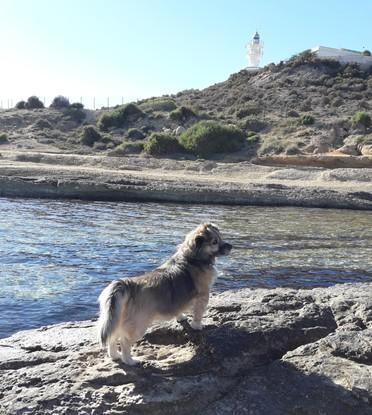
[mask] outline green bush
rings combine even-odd
[[[240,109],[236,112],[236,117],[240,119],[243,118],[244,118],[250,115],[258,115],[261,111],[261,109],[256,105],[248,105]]]
[[[134,153],[136,154],[142,152],[144,148],[144,144],[143,140],[136,140],[138,141],[130,142],[124,142],[116,147],[115,148],[115,149],[108,154],[111,156],[122,156],[128,154]]]
[[[0,133],[0,144],[4,144],[8,142],[8,135],[5,133]]]
[[[260,156],[267,155],[277,154],[281,153],[284,149],[285,147],[281,139],[279,139],[276,137],[269,136],[264,139],[258,151],[258,155]]]
[[[142,110],[145,111],[149,112],[154,111],[160,111],[169,112],[175,110],[177,107],[173,99],[159,97],[161,98],[152,98],[147,100],[143,102],[139,105]]]
[[[141,140],[145,137],[144,133],[140,130],[136,128],[131,128],[127,131],[126,135],[129,139],[134,140]]]
[[[362,125],[367,128],[369,128],[371,125],[371,119],[370,115],[365,112],[356,112],[352,118],[353,125],[354,124],[358,124]]]
[[[196,116],[195,112],[190,108],[185,106],[182,106],[170,112],[169,117],[173,120],[179,122],[184,122],[191,118]]]
[[[99,120],[97,124],[99,129],[105,131],[112,127],[120,128],[124,126],[129,122],[134,121],[143,116],[144,114],[141,109],[134,104],[130,103],[119,107],[110,113],[103,113]]]
[[[22,101],[17,102],[15,106],[16,109],[26,109],[26,101],[20,100]]]
[[[70,105],[69,99],[61,95],[55,97],[50,105],[50,108],[59,109],[64,109],[69,107]]]
[[[36,96],[30,96],[27,101],[25,105],[27,109],[31,109],[44,108],[44,105],[42,101]]]
[[[302,115],[300,119],[301,124],[306,126],[314,124],[315,120],[315,118],[313,116],[309,115]]]
[[[182,151],[183,149],[182,147],[174,136],[164,133],[153,132],[145,141],[144,144],[144,151],[149,154],[154,155],[163,155],[170,154]]]
[[[205,157],[215,153],[231,152],[240,150],[244,145],[246,138],[245,134],[237,127],[230,125],[225,125],[212,121],[200,121],[183,132],[179,138],[181,145],[187,150],[198,156]]]
[[[102,137],[98,130],[92,125],[86,125],[88,126],[84,126],[82,131],[80,135],[80,142],[85,145],[89,146],[93,146],[97,141],[101,141]]]
[[[86,115],[83,104],[79,103],[72,103],[68,108],[64,110],[64,115],[70,119],[78,123],[80,123],[85,119]]]

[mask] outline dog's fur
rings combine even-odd
[[[219,230],[214,224],[203,224],[188,234],[173,256],[161,266],[153,271],[138,277],[122,279],[114,281],[104,289],[99,298],[100,307],[99,328],[99,338],[102,346],[108,346],[108,355],[113,359],[120,359],[129,366],[137,363],[131,356],[131,346],[142,337],[149,326],[154,320],[166,320],[177,317],[179,321],[185,319],[182,313],[191,309],[193,316],[191,327],[198,330],[202,328],[201,320],[208,304],[210,288],[216,277],[216,272],[214,265],[216,256],[229,254],[232,246],[222,240]],[[120,354],[118,347],[120,342]]]

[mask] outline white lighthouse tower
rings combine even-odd
[[[248,68],[246,69],[254,70],[259,68],[260,64],[260,60],[263,54],[263,43],[260,39],[260,37],[257,31],[256,32],[251,41],[247,46],[247,53],[249,64]]]

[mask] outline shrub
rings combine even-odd
[[[149,154],[154,155],[163,155],[170,154],[182,151],[183,149],[180,144],[174,136],[164,133],[153,132],[145,141],[144,144],[144,151]]]
[[[22,101],[17,102],[15,106],[16,109],[26,109],[26,101],[20,100]]]
[[[296,118],[300,116],[299,115],[298,112],[292,109],[293,110],[289,110],[287,113],[287,116],[290,117]]]
[[[305,125],[310,125],[314,124],[315,120],[315,118],[313,116],[309,115],[302,115],[300,119],[301,124],[307,126]]]
[[[8,135],[5,133],[0,133],[0,144],[4,144],[8,142]]]
[[[115,148],[115,149],[108,154],[111,156],[120,156],[132,153],[139,153],[143,151],[144,147],[144,143],[141,139],[133,142],[124,142],[116,147]]]
[[[69,107],[70,105],[69,99],[61,95],[59,95],[54,98],[50,106],[50,108],[59,109],[65,109]]]
[[[277,154],[281,153],[284,149],[284,144],[283,146],[282,140],[278,139],[279,138],[269,136],[265,138],[258,151],[258,155],[262,156],[263,155],[273,154]]]
[[[173,99],[159,97],[161,98],[152,98],[145,101],[140,104],[140,108],[145,111],[160,111],[169,112],[175,110],[177,107]]]
[[[102,140],[102,136],[101,135],[93,125],[87,125],[89,126],[84,126],[82,131],[80,135],[80,142],[85,145],[89,146],[93,146],[93,144],[97,142]]]
[[[364,50],[363,52],[363,56],[371,56],[371,52],[368,50]]]
[[[309,49],[302,52],[291,57],[288,61],[288,65],[294,67],[314,62],[315,58],[315,54]]]
[[[170,113],[169,116],[172,120],[179,122],[184,122],[188,120],[188,119],[196,116],[195,112],[190,108],[185,106],[181,106]]]
[[[45,129],[52,129],[53,127],[49,121],[45,119],[38,119],[33,125],[34,128],[42,130]]]
[[[115,127],[119,128],[122,127],[130,121],[134,121],[143,116],[144,114],[141,109],[134,104],[130,103],[119,107],[112,112],[103,114],[98,121],[98,127],[100,130],[107,131],[110,127]]]
[[[220,124],[214,121],[200,121],[182,133],[179,139],[184,148],[198,156],[206,157],[214,153],[218,153],[238,151],[243,147],[246,137],[244,133],[238,128],[234,126]]]
[[[44,108],[44,105],[42,101],[36,96],[30,96],[28,99],[26,104],[25,105],[27,109],[31,109]]]
[[[362,125],[367,128],[369,128],[371,125],[371,119],[370,115],[365,112],[356,112],[352,118],[352,120],[353,124],[357,124]]]
[[[85,119],[86,115],[83,104],[79,103],[71,103],[68,108],[64,110],[64,115],[70,119],[76,122],[80,123]]]
[[[126,134],[129,139],[134,140],[142,140],[145,136],[142,131],[136,128],[130,128],[129,130],[128,128],[127,134]]]
[[[259,107],[255,105],[248,105],[243,108],[239,109],[236,113],[236,117],[242,119],[240,118],[244,118],[250,115],[258,115],[261,111]]]

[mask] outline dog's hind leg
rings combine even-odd
[[[118,345],[117,340],[119,340],[115,337],[111,337],[108,342],[108,347],[107,352],[108,350],[108,355],[111,359],[116,360],[120,359],[121,357],[121,356],[118,350]]]
[[[121,355],[121,360],[126,364],[130,366],[133,366],[139,363],[138,361],[132,358],[131,353],[131,349],[134,342],[131,341],[125,337],[121,337],[120,339]]]
[[[209,299],[209,295],[207,294],[203,295],[196,298],[195,301],[193,309],[193,319],[190,325],[193,329],[197,330],[201,330],[203,326],[202,323],[202,318],[207,307]]]

